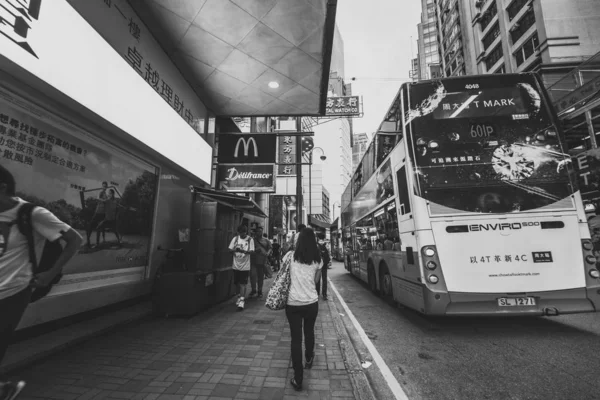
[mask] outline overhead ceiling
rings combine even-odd
[[[132,6],[198,94],[218,116],[301,115],[324,115],[334,30],[337,0],[129,0]]]

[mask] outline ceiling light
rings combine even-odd
[[[272,82],[269,82],[268,86],[273,89],[276,89],[280,87],[279,83],[275,81],[270,81]]]

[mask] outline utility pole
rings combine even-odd
[[[303,205],[302,196],[302,137],[299,133],[296,137],[296,174],[297,178],[296,185],[296,205],[297,215],[296,228],[298,225],[303,223],[302,214],[302,203]],[[301,117],[297,117],[296,122],[296,127],[298,133],[302,131]]]

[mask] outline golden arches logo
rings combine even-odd
[[[234,157],[237,158],[239,153],[240,144],[243,144],[244,154],[245,157],[248,157],[250,148],[250,144],[253,144],[254,153],[254,157],[258,157],[258,148],[255,139],[251,136],[247,141],[246,138],[240,137],[242,138],[239,138],[236,144],[234,152]]]

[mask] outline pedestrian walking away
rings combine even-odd
[[[261,299],[264,293],[262,293],[265,274],[265,266],[269,259],[272,253],[272,247],[270,241],[263,236],[263,227],[257,227],[255,234],[255,251],[251,257],[251,270],[250,274],[251,286],[252,289],[249,298],[255,295]]]
[[[272,248],[272,255],[271,259],[272,259],[273,270],[274,272],[279,271],[281,263],[281,247],[277,240],[278,239],[273,239]]]
[[[5,354],[13,335],[30,301],[33,289],[49,287],[66,263],[76,254],[82,243],[81,235],[50,212],[42,207],[35,207],[31,210],[30,219],[32,235],[22,232],[19,220],[23,215],[18,211],[28,203],[15,196],[16,184],[14,177],[8,170],[0,165],[0,364]],[[47,241],[54,242],[63,240],[67,244],[53,264],[43,272],[36,273],[33,269],[40,259]],[[6,381],[0,378],[0,400],[14,400],[26,385],[24,381]]]
[[[233,255],[233,265],[234,283],[236,287],[236,291],[237,297],[236,302],[236,306],[239,311],[244,310],[246,290],[248,283],[248,279],[250,271],[251,255],[254,251],[254,241],[248,234],[248,228],[244,225],[240,225],[237,230],[238,234],[232,240],[229,246],[229,250]]]
[[[325,242],[326,237],[324,233],[318,233],[318,245],[320,252],[323,265],[321,269],[321,279],[316,284],[316,289],[317,293],[322,295],[323,300],[328,301],[327,293],[328,291],[327,278],[329,266],[331,265],[331,258]]]
[[[314,329],[318,313],[318,294],[315,286],[321,278],[321,271],[323,264],[314,232],[311,228],[304,228],[299,233],[295,251],[288,253],[285,257],[291,257],[290,268],[291,281],[286,310],[286,315],[290,327],[291,337],[291,353],[294,376],[290,382],[296,391],[302,390],[303,376],[302,353],[302,336],[304,332],[306,368],[312,368],[314,357],[315,336]]]

